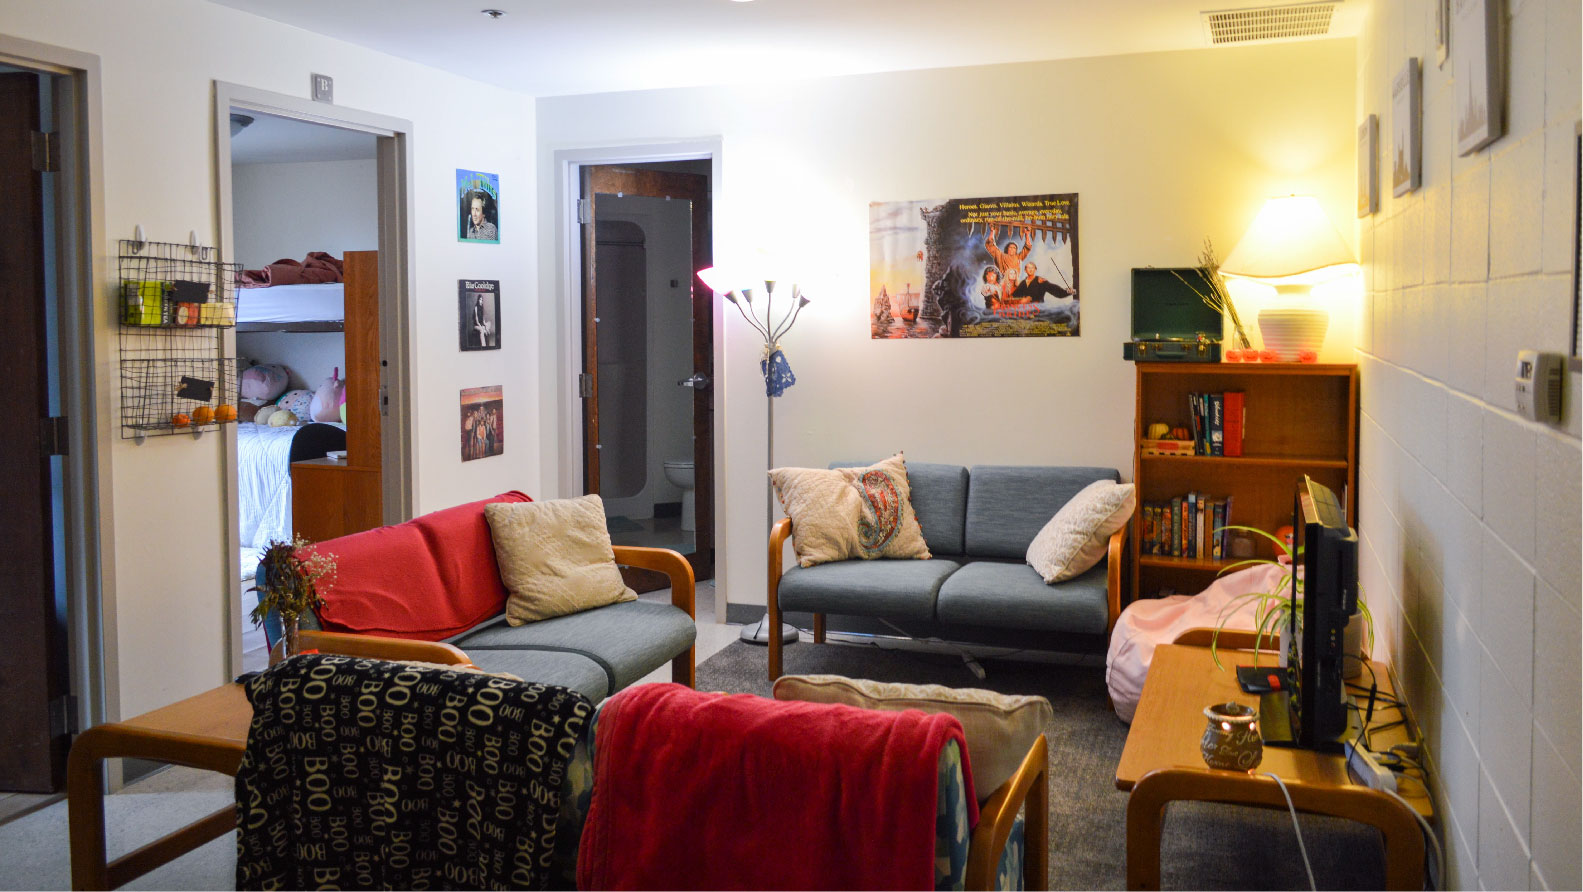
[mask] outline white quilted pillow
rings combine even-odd
[[[1128,522],[1136,507],[1135,485],[1101,480],[1090,484],[1070,499],[1035,536],[1026,554],[1026,560],[1049,585],[1072,578],[1096,565],[1105,555],[1108,539]]]

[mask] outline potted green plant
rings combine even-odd
[[[263,552],[252,590],[258,593],[258,603],[250,614],[255,626],[262,626],[270,612],[277,612],[282,624],[283,655],[288,658],[298,653],[298,627],[301,616],[323,604],[322,593],[333,585],[336,566],[334,556],[322,550],[314,550],[304,555],[299,551],[310,544],[305,538],[296,537],[291,540],[271,540]]]
[[[1234,597],[1222,610],[1211,641],[1211,650],[1217,667],[1223,669],[1218,655],[1218,639],[1227,622],[1245,605],[1254,604],[1255,644],[1254,665],[1258,665],[1266,637],[1279,639],[1281,660],[1287,653],[1287,635],[1300,630],[1302,618],[1302,579],[1297,577],[1294,568],[1303,550],[1290,544],[1283,538],[1253,527],[1229,525],[1216,529],[1247,532],[1267,539],[1274,545],[1278,558],[1252,558],[1234,562],[1221,569],[1217,575],[1222,575],[1252,566],[1279,565],[1283,571],[1272,591],[1248,593]],[[1352,657],[1358,668],[1348,667],[1346,677],[1354,677],[1361,668],[1362,653],[1373,650],[1373,619],[1360,590],[1357,612],[1349,619],[1346,655]],[[1353,642],[1354,628],[1360,628],[1360,636]],[[1283,563],[1279,558],[1282,554],[1288,559]],[[1291,590],[1295,585],[1295,599]]]

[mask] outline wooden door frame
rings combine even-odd
[[[113,490],[110,455],[112,425],[110,400],[98,400],[96,394],[117,392],[116,370],[96,357],[115,354],[115,316],[108,314],[101,298],[108,286],[102,135],[101,64],[97,55],[0,34],[0,63],[53,76],[51,103],[54,129],[61,143],[60,169],[55,186],[56,289],[61,410],[69,420],[63,478],[66,540],[68,651],[71,691],[77,698],[76,727],[84,728],[120,717],[115,587]],[[112,786],[119,787],[119,767],[110,771]]]
[[[232,107],[370,134],[376,137],[381,358],[386,364],[389,402],[381,437],[384,522],[395,523],[411,518],[417,480],[412,430],[411,357],[417,352],[409,322],[415,314],[415,296],[409,284],[416,281],[408,222],[415,216],[411,187],[415,175],[410,147],[414,126],[407,120],[215,80],[214,85],[215,205],[220,256],[229,258],[234,235],[229,117]],[[242,634],[239,506],[236,483],[237,455],[235,426],[223,430],[226,440],[224,473],[227,531],[229,665],[231,674],[242,672]],[[226,350],[235,355],[234,331],[225,332]]]
[[[710,189],[715,196],[720,195],[722,179],[722,139],[717,136],[683,141],[560,149],[554,152],[552,172],[554,183],[551,217],[555,231],[553,266],[557,299],[545,327],[557,332],[558,367],[544,370],[556,384],[556,399],[545,401],[545,426],[557,430],[557,450],[546,450],[541,479],[556,483],[558,497],[581,495],[583,442],[582,407],[577,390],[577,375],[582,372],[582,234],[577,212],[582,167],[674,161],[710,160]],[[712,307],[714,381],[711,385],[714,412],[713,449],[714,461],[715,579],[724,578],[730,532],[719,520],[724,517],[725,450],[724,445],[726,390],[722,307],[717,301]],[[723,622],[726,608],[724,587],[716,585],[715,616]]]

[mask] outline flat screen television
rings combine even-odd
[[[1349,734],[1349,714],[1344,679],[1344,631],[1357,606],[1357,536],[1347,523],[1345,511],[1333,491],[1305,475],[1294,498],[1293,537],[1299,551],[1293,563],[1301,568],[1301,593],[1293,586],[1286,622],[1298,625],[1288,637],[1288,662],[1291,690],[1266,697],[1261,707],[1261,726],[1267,743],[1324,751],[1340,751]]]

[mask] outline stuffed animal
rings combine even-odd
[[[287,368],[278,364],[261,364],[249,368],[242,373],[240,381],[240,394],[242,398],[266,401],[273,401],[285,391],[289,375]]]
[[[258,413],[267,405],[273,411],[273,404],[262,404],[256,400],[242,399],[238,404],[236,410],[236,420],[243,422],[256,422]]]
[[[273,403],[269,403],[262,406],[257,407],[251,419],[254,423],[262,426],[269,424],[270,419],[273,415],[283,411]],[[244,407],[248,404],[244,403]]]
[[[309,419],[321,422],[332,422],[338,420],[340,416],[339,408],[344,402],[345,383],[339,378],[339,370],[337,366],[330,376],[320,383],[313,396],[309,410]]]
[[[278,409],[270,415],[268,421],[268,426],[273,427],[293,426],[299,423],[298,418],[289,410],[276,408]]]
[[[310,408],[313,401],[313,393],[307,390],[293,390],[285,393],[276,401],[276,405],[290,412],[299,420],[311,420]]]

